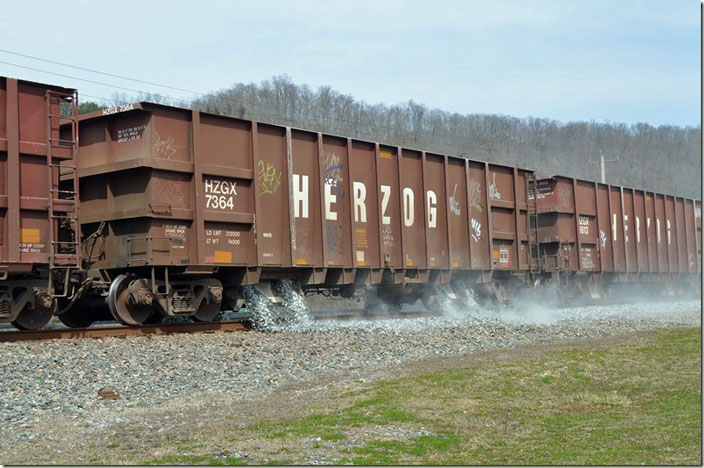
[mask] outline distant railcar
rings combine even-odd
[[[560,176],[538,179],[537,202],[539,217],[539,234],[543,271],[559,281],[565,293],[572,296],[576,293],[594,295],[607,293],[609,285],[616,283],[663,283],[673,294],[688,291],[696,293],[700,290],[701,268],[701,201],[652,192]]]

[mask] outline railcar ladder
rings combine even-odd
[[[50,291],[53,295],[53,283],[59,278],[64,280],[63,294],[54,294],[54,297],[65,297],[71,269],[81,268],[80,230],[78,198],[79,184],[77,169],[78,131],[77,117],[78,111],[77,93],[47,90],[45,98],[47,121],[47,140],[46,144],[47,154],[48,180],[49,245]],[[64,131],[60,131],[63,123]]]
[[[537,202],[537,181],[534,173],[526,173],[526,193],[527,219],[528,259],[528,265],[531,278],[534,278],[540,272],[540,256],[538,240],[538,225]]]

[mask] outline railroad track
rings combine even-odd
[[[334,320],[338,321],[361,320],[376,320],[399,319],[407,319],[437,316],[439,314],[423,310],[414,310],[410,311],[402,310],[392,312],[378,311],[370,311],[363,309],[342,309],[331,311],[320,311],[314,310],[309,312],[311,318],[316,321],[329,321]]]
[[[70,328],[62,325],[36,330],[27,330],[23,331],[10,328],[0,331],[0,342],[10,342],[33,341],[57,339],[74,339],[116,337],[149,336],[188,333],[209,333],[239,331],[246,331],[251,329],[250,315],[246,313],[237,313],[230,316],[237,319],[211,322],[199,322],[171,324],[156,324],[136,326],[126,326],[118,324],[96,325],[85,328]],[[354,309],[343,309],[332,311],[310,311],[310,317],[315,321],[382,320],[387,319],[408,319],[435,315],[426,311],[405,311],[393,313],[381,312],[371,312]]]
[[[53,328],[46,328],[38,330],[22,331],[12,328],[0,331],[0,343],[5,342],[36,341],[40,340],[146,336],[152,336],[185,333],[209,333],[239,331],[246,331],[251,329],[251,316],[248,312],[241,313],[230,313],[229,320],[210,322],[201,322],[142,325],[133,327],[116,324],[93,326],[86,328],[70,328],[60,325]],[[398,311],[391,312],[383,311],[375,311],[371,312],[364,309],[337,309],[335,310],[309,310],[309,317],[316,322],[330,321],[375,320],[426,318],[440,315],[426,310]],[[598,301],[585,300],[578,304],[554,307],[557,309],[571,307],[583,307],[593,305],[607,306],[628,304],[633,302],[618,299],[609,301],[602,300]],[[650,302],[667,302],[667,299],[656,299]],[[502,312],[497,310],[497,315]]]
[[[48,328],[39,330],[27,331],[12,330],[0,332],[0,342],[34,341],[39,340],[82,338],[124,337],[133,336],[150,336],[183,333],[208,333],[250,330],[248,322],[237,320],[235,321],[207,322],[198,322],[178,324],[164,324],[144,325],[137,327],[130,327],[121,325],[109,326],[97,326],[85,328]]]

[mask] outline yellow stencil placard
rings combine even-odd
[[[493,250],[493,257],[494,259],[498,259],[499,257],[499,251],[497,250]]]
[[[32,228],[21,228],[20,233],[20,243],[41,243],[40,236],[40,230]]]
[[[308,263],[309,262],[305,259],[297,259],[296,262],[297,265],[307,265]]]
[[[214,253],[214,259],[215,263],[232,263],[232,252],[226,251],[220,251],[216,250]]]
[[[406,262],[406,266],[413,266],[413,261],[409,259],[407,259]]]
[[[391,159],[393,158],[393,154],[391,151],[385,150],[380,150],[379,154],[381,158],[387,159]]]

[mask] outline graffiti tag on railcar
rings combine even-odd
[[[489,187],[490,198],[494,199],[501,200],[501,194],[498,190],[496,183],[496,175],[494,172],[492,181]]]
[[[327,251],[330,253],[337,253],[342,254],[343,250],[342,233],[342,226],[336,225],[327,225]]]
[[[322,156],[324,169],[323,177],[325,186],[331,188],[332,195],[337,198],[333,202],[342,200],[345,195],[343,180],[343,172],[344,167],[341,162],[340,157],[333,153],[326,153]]]
[[[453,192],[453,194],[449,199],[449,205],[451,212],[455,214],[456,215],[461,215],[460,206],[455,197],[457,188],[457,184],[455,184]]]
[[[393,248],[395,243],[393,233],[392,227],[388,224],[382,224],[382,235],[383,245],[389,248]]]
[[[162,139],[160,135],[156,131],[154,132],[155,140],[154,145],[156,152],[165,155],[169,160],[176,154],[177,150],[182,149],[182,147],[174,145],[174,138],[169,134],[166,139]]]
[[[260,160],[258,163],[258,178],[260,185],[262,195],[274,195],[281,184],[282,171],[280,171],[273,165]]]
[[[476,242],[478,242],[481,237],[481,224],[477,219],[473,218],[472,217],[471,222],[472,233],[471,235],[472,239]]]
[[[184,185],[178,181],[161,179],[156,177],[151,180],[154,199],[158,201],[169,205],[176,208],[186,208],[187,204],[187,197],[184,189]]]
[[[482,208],[480,204],[481,196],[481,190],[480,183],[472,178],[469,182],[468,187],[469,205],[470,209],[475,208],[478,212],[482,212]]]

